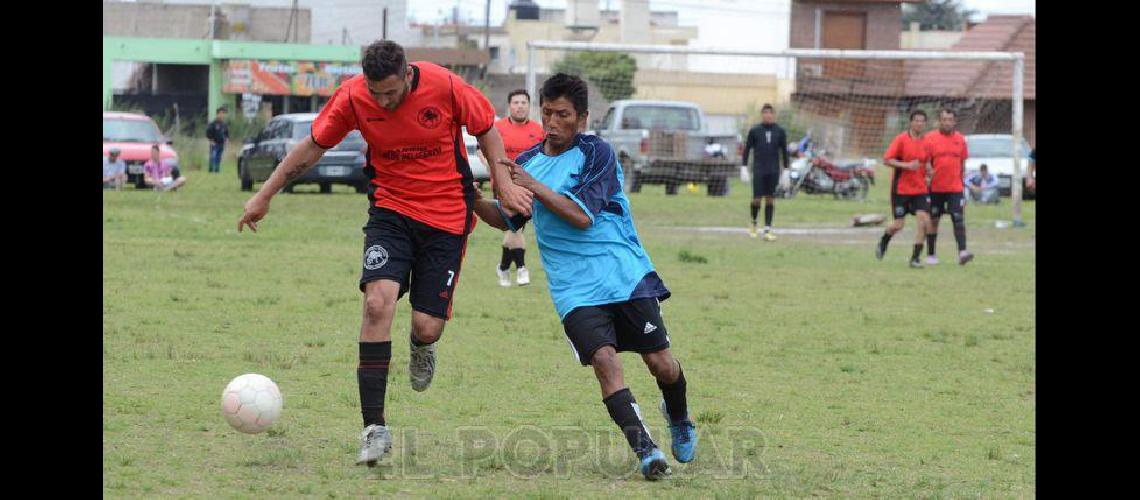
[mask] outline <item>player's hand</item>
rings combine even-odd
[[[501,163],[509,167],[512,181],[515,184],[533,192],[536,181],[524,168],[508,160],[501,160]]]
[[[248,226],[253,232],[257,233],[257,222],[261,220],[267,213],[269,209],[269,199],[264,199],[258,195],[254,195],[245,204],[243,214],[239,220],[238,229],[240,234],[243,230],[243,226]]]
[[[1035,179],[1031,178],[1028,178],[1026,182],[1026,188],[1032,190],[1036,189],[1035,188]]]
[[[509,215],[519,214],[530,217],[533,200],[533,192],[519,183],[527,181],[516,181],[516,172],[520,171],[525,174],[525,170],[514,162],[508,159],[500,159],[499,163],[507,167],[511,175],[511,183],[503,182],[494,184],[496,197],[502,202]],[[533,179],[527,174],[527,178]]]
[[[921,163],[917,160],[910,160],[912,161],[908,162],[909,167],[908,168],[913,170],[917,170],[921,167]]]

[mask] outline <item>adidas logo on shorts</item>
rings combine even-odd
[[[649,322],[647,322],[644,329],[644,334],[648,334],[656,330],[657,328],[656,326]]]

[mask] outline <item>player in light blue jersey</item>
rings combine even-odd
[[[641,473],[652,481],[671,473],[664,454],[657,448],[643,422],[641,410],[624,381],[618,351],[639,352],[664,395],[660,407],[671,432],[673,456],[680,462],[692,461],[698,436],[687,409],[685,378],[679,363],[671,354],[669,338],[660,314],[660,301],[671,296],[637,237],[628,200],[622,189],[622,169],[610,145],[598,137],[578,133],[589,118],[587,85],[580,78],[560,73],[545,81],[539,96],[546,140],[519,155],[514,162],[504,159],[500,162],[510,167],[514,183],[534,193],[533,216],[537,242],[554,305],[576,357],[583,366],[592,365],[600,384],[604,404],[639,458]],[[478,200],[474,210],[487,223],[500,229],[518,229],[526,220],[520,216],[508,217],[493,200]]]

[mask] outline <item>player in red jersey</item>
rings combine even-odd
[[[894,169],[891,184],[891,202],[894,221],[889,225],[876,248],[875,257],[881,260],[886,252],[890,239],[903,228],[907,213],[917,216],[916,238],[909,266],[913,268],[921,268],[920,258],[926,229],[929,223],[929,203],[925,174],[929,156],[923,141],[923,133],[925,129],[927,116],[923,110],[915,110],[910,115],[910,126],[908,130],[901,133],[893,140],[884,156],[884,164]]]
[[[931,211],[931,226],[927,237],[927,264],[937,264],[936,243],[939,221],[942,214],[947,212],[951,215],[955,237],[959,252],[958,259],[959,265],[966,265],[974,256],[966,248],[966,231],[964,219],[964,208],[966,201],[964,195],[964,165],[968,155],[968,149],[965,137],[956,130],[956,112],[946,107],[939,112],[939,129],[931,131],[924,136],[924,141],[931,156],[934,171],[930,189]]]
[[[384,419],[384,402],[391,351],[391,327],[398,299],[410,290],[412,309],[409,370],[412,388],[421,392],[429,387],[435,370],[435,347],[450,313],[467,239],[476,221],[472,212],[476,194],[462,138],[462,127],[477,138],[496,182],[495,191],[508,211],[529,216],[533,194],[511,183],[509,171],[497,162],[505,156],[502,140],[493,125],[494,109],[481,93],[449,70],[428,62],[407,62],[402,46],[383,39],[367,46],[361,61],[363,73],[344,82],[314,120],[311,133],[283,159],[267,182],[246,204],[238,228],[248,227],[255,232],[275,193],[317,163],[326,150],[338,144],[351,130],[360,130],[369,147],[365,172],[370,179],[368,223],[364,226],[364,253],[359,286],[364,295],[357,375],[364,426],[358,463],[373,466],[391,448],[391,434]]]
[[[509,115],[495,122],[495,126],[502,137],[507,157],[513,162],[523,152],[542,141],[545,135],[541,124],[529,118],[530,104],[530,94],[524,89],[515,89],[508,94]],[[525,265],[525,239],[522,227],[516,231],[504,231],[501,262],[496,269],[499,284],[504,287],[511,286],[509,269],[512,262],[516,265],[516,281],[518,285],[530,284],[529,273]]]

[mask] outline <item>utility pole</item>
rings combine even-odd
[[[484,47],[488,55],[488,62],[484,65],[483,72],[483,81],[486,81],[488,74],[488,69],[491,63],[491,48],[489,42],[489,26],[490,4],[490,0],[486,0],[484,34]]]

